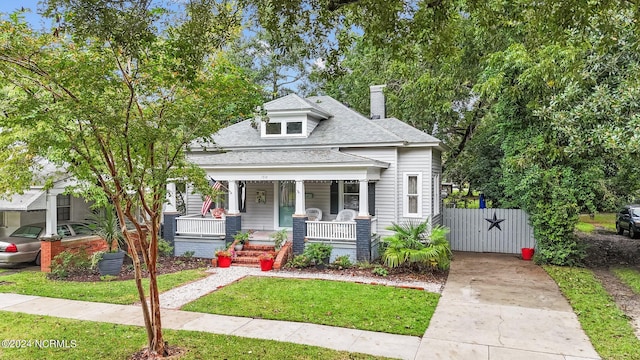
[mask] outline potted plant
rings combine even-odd
[[[126,252],[122,251],[121,246],[125,242],[120,228],[118,219],[113,204],[106,204],[102,216],[97,215],[93,217],[93,221],[90,226],[93,230],[95,234],[103,238],[107,243],[108,247],[106,251],[100,251],[93,254],[92,259],[92,267],[97,268],[101,276],[110,275],[115,276],[119,275]]]
[[[215,252],[215,256],[217,257],[217,266],[223,268],[230,267],[232,260],[232,258],[233,254],[231,250],[227,250],[221,249]]]
[[[262,271],[267,271],[272,270],[275,259],[275,254],[272,252],[263,252],[259,257],[260,266]]]
[[[270,235],[270,236],[274,241],[274,246],[276,251],[278,251],[281,247],[284,242],[288,239],[288,233],[286,229],[282,229],[278,231]]]
[[[323,269],[327,267],[329,263],[330,258],[333,248],[331,245],[320,243],[310,243],[312,244],[307,244],[303,253],[309,259],[311,264],[315,265],[315,267],[319,269]]]
[[[250,233],[247,231],[240,231],[234,235],[234,249],[237,251],[241,251],[243,248],[244,243],[248,241],[250,237]]]

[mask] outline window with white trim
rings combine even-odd
[[[70,220],[71,218],[71,199],[69,194],[65,195],[57,195],[56,203],[57,205],[57,221]]]
[[[432,178],[433,188],[432,195],[433,193],[432,200],[432,214],[434,215],[438,215],[440,214],[441,206],[441,191],[440,174],[435,174]]]
[[[422,217],[422,173],[403,173],[403,217]]]
[[[359,212],[359,182],[355,181],[344,181],[343,194],[343,209],[351,209]]]

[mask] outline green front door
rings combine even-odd
[[[295,181],[279,181],[279,192],[278,196],[279,200],[279,227],[287,227],[291,228],[293,226],[293,222],[292,217],[295,211]]]

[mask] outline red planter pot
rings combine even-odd
[[[275,259],[268,259],[266,260],[260,260],[260,266],[262,271],[268,271],[272,269],[273,268],[274,260]]]
[[[521,249],[522,253],[522,259],[525,260],[531,260],[534,254],[534,248],[523,248]]]
[[[223,268],[230,267],[232,260],[232,258],[227,256],[218,256],[217,266]]]

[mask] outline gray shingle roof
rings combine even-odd
[[[245,167],[254,167],[267,166],[271,167],[279,165],[287,166],[298,165],[308,165],[310,164],[319,165],[323,164],[328,166],[337,164],[346,165],[375,166],[384,168],[388,167],[388,163],[362,157],[343,153],[336,150],[324,149],[322,150],[268,150],[234,151],[223,153],[214,154],[206,153],[192,153],[188,155],[190,161],[200,166],[205,167],[208,165],[215,167],[232,167],[236,166]]]
[[[261,138],[259,129],[253,128],[249,119],[222,129],[212,137],[214,141],[219,147],[230,150],[240,148],[245,149],[258,148],[263,149],[273,147],[313,147],[320,146],[343,147],[363,145],[372,146],[400,146],[412,143],[440,145],[439,140],[397,119],[391,118],[371,120],[334,99],[328,96],[316,96],[304,99],[296,95],[289,95],[265,104],[265,108],[272,111],[278,109],[284,110],[307,109],[313,106],[314,110],[333,115],[329,118],[321,121],[307,138],[297,137],[285,138]]]

